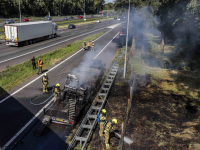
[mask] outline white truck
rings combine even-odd
[[[27,22],[21,23],[9,24],[4,26],[5,34],[5,39],[6,45],[10,45],[19,46],[28,45],[34,43],[35,43],[39,40],[45,40],[56,37],[57,36],[56,31],[57,33],[57,27],[56,23],[49,21],[39,21],[35,22]]]

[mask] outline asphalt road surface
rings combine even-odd
[[[30,99],[38,95],[37,101],[43,101],[49,97],[53,93],[42,94],[42,86],[41,79],[42,75],[35,75],[26,81],[12,89],[6,94],[0,97],[0,135],[0,146],[7,149],[11,149],[24,133],[29,129],[30,125],[34,124],[37,120],[35,118],[33,122],[29,122],[35,115],[37,116],[38,112],[43,108],[46,103],[39,106],[35,106],[30,103]],[[111,27],[103,29],[108,31],[101,37],[95,41],[95,52],[78,50],[75,53],[61,61],[61,64],[57,63],[46,70],[50,79],[49,81],[50,86],[60,83],[61,87],[65,86],[64,85],[66,74],[73,71],[75,69],[83,62],[88,59],[101,59],[108,67],[117,51],[119,40],[118,34],[120,27],[120,25],[114,28]],[[51,125],[45,132],[44,136],[40,137],[40,138],[32,136],[32,128],[30,131],[23,139],[23,144],[16,145],[15,149],[21,149],[19,150],[28,149],[48,149],[48,150],[60,148],[59,146],[64,144],[66,132],[69,132],[63,126],[55,125]],[[31,45],[25,50],[29,50],[36,45]],[[61,47],[67,44],[67,42],[63,42]],[[62,73],[67,73],[56,77],[53,77]],[[59,38],[67,39],[64,35]],[[51,48],[54,49],[61,45],[56,45],[58,46]],[[49,40],[51,44],[54,41]],[[111,25],[112,21],[107,24]],[[27,124],[27,128],[23,126]],[[40,43],[35,44],[40,46]],[[48,42],[47,40],[43,42]],[[48,89],[51,90],[51,87]],[[28,85],[28,83],[32,83]],[[35,128],[38,123],[36,124]],[[92,26],[89,27],[92,28]]]
[[[114,20],[106,20],[108,21],[104,21],[101,23],[95,23],[79,26],[78,25],[76,29],[70,29],[66,28],[62,29],[57,32],[58,37],[48,40],[39,42],[31,45],[20,47],[11,46],[7,46],[4,41],[0,41],[0,71],[7,68],[9,66],[15,65],[31,59],[33,55],[34,56],[38,56],[40,55],[62,47],[65,45],[70,44],[77,40],[82,39],[90,34],[98,33],[98,32],[102,31],[107,30],[107,26],[108,27],[115,24],[119,24],[121,22]]]
[[[64,15],[63,18],[59,19],[53,19],[52,17],[52,21],[57,22],[64,21],[68,21],[63,19],[66,17]],[[88,16],[86,16],[86,18],[90,18],[99,17],[103,17],[100,15],[94,15],[94,17]],[[76,20],[81,19],[76,16],[78,15],[74,16],[74,19],[68,19],[71,20]],[[4,23],[0,23],[0,27],[3,27],[5,24]],[[35,21],[31,21],[29,22],[41,21],[43,20],[33,20]],[[48,21],[48,20],[44,18],[44,20]],[[18,21],[14,23],[19,23],[19,21]],[[8,20],[10,19],[6,19],[4,20]],[[111,15],[110,17],[112,17]],[[22,19],[23,19],[23,18],[22,17]]]

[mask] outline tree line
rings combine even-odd
[[[84,0],[20,0],[21,14],[24,16],[43,16],[48,15],[49,11],[52,16],[63,15],[79,15],[83,14],[84,10]],[[0,17],[9,18],[15,17],[19,17],[19,0],[1,0],[0,3]],[[85,0],[85,10],[86,14],[95,14],[97,13],[104,8],[105,0]]]
[[[131,6],[131,11],[130,26],[130,30],[136,38],[136,45],[137,43],[141,44],[143,33],[147,28],[152,29],[157,29],[161,34],[162,39],[163,39],[162,43],[172,42],[175,47],[174,50],[174,55],[172,58],[172,62],[174,59],[174,63],[180,66],[178,63],[183,62],[189,69],[194,70],[200,68],[200,35],[200,1],[196,0],[130,0]],[[127,14],[128,7],[129,5],[128,0],[115,0],[114,9],[119,12]]]

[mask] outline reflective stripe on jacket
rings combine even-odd
[[[48,77],[43,77],[42,81],[44,84],[48,84]]]
[[[104,129],[104,133],[105,133],[109,132],[112,128],[112,123],[110,121],[105,125]]]
[[[41,60],[42,61],[38,61],[38,66],[41,67],[43,66],[43,61]]]
[[[91,46],[91,42],[88,42],[88,46]]]
[[[60,92],[60,87],[55,87],[53,90],[54,93],[57,94]]]
[[[102,114],[100,114],[100,118],[99,116],[101,122],[104,122],[106,120],[106,116],[105,116]]]

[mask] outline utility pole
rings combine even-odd
[[[127,51],[128,37],[129,23],[130,7],[130,0],[129,0],[129,4],[128,17],[127,30],[126,43],[125,57],[124,68],[124,73],[123,77],[125,78],[126,72],[126,63]]]
[[[108,2],[107,4],[107,19],[108,17]]]
[[[86,21],[85,10],[85,0],[84,1],[84,21]]]
[[[20,4],[20,0],[19,1],[19,7],[20,19],[20,24],[21,22],[21,13]]]
[[[61,15],[61,0],[60,1],[60,17]]]

